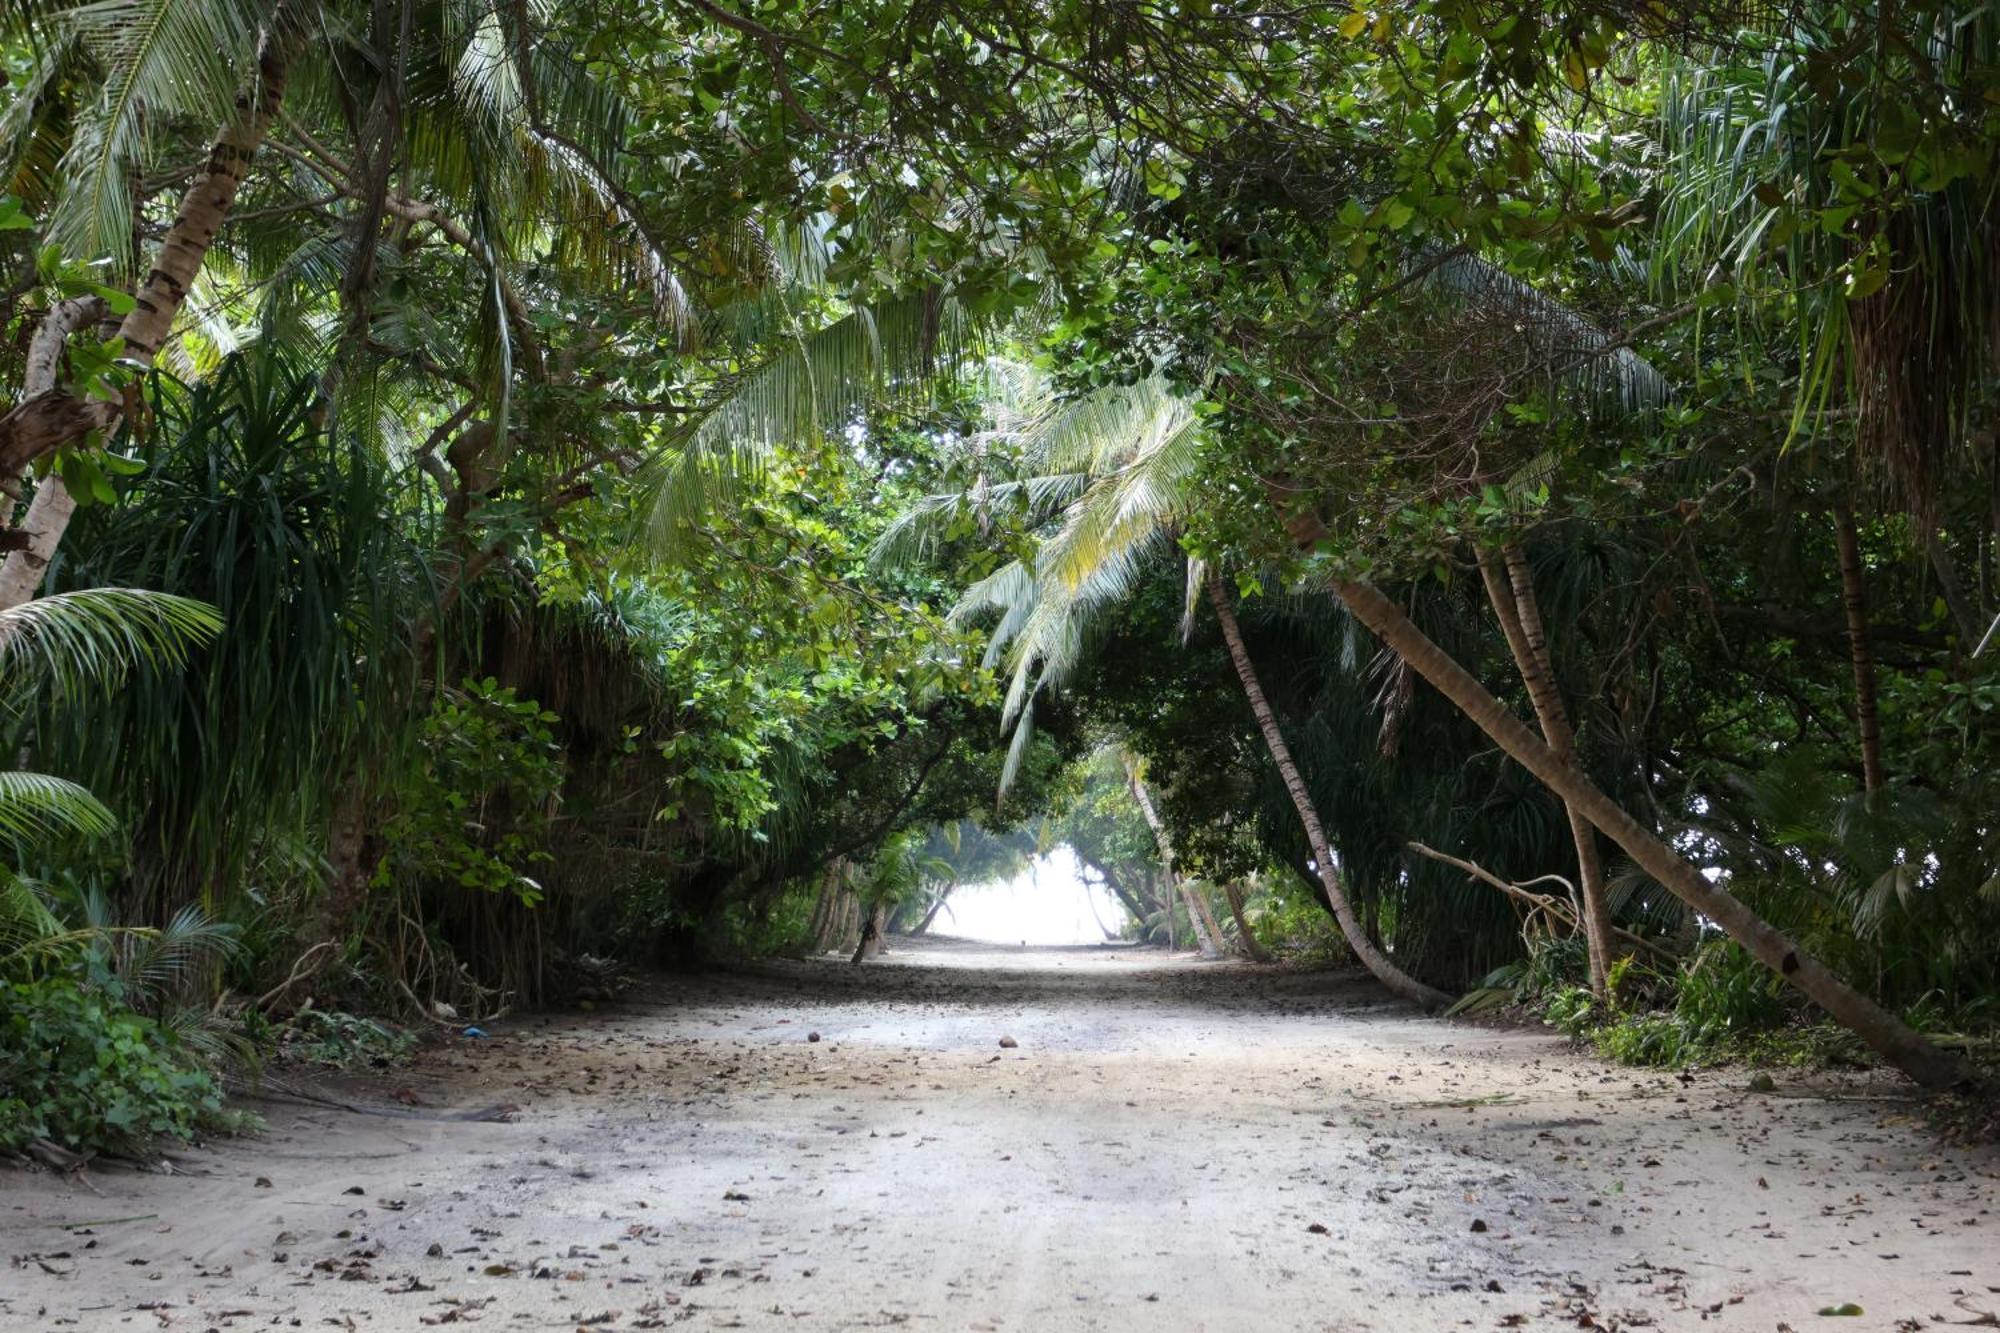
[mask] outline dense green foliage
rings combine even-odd
[[[159,1136],[188,1137],[222,1109],[218,1087],[208,1073],[190,1063],[159,1024],[123,1008],[106,996],[85,991],[63,978],[6,983],[0,1001],[0,1149],[13,1151],[38,1138],[86,1154],[138,1147]]]
[[[0,790],[14,920],[37,945],[0,957],[18,1000],[122,1032],[136,1063],[179,1059],[116,994],[61,1000],[64,922],[163,932],[194,909],[236,941],[195,987],[256,1034],[312,996],[422,1020],[561,998],[611,956],[658,963],[735,950],[815,950],[948,920],[949,894],[1066,843],[1144,939],[1353,944],[1365,963],[1452,992],[1580,947],[1593,1006],[1668,1005],[1637,1055],[1681,1059],[1779,1014],[1756,955],[1723,953],[1687,885],[1722,887],[1877,1004],[1946,1027],[1987,1023],[2000,981],[2000,649],[2000,446],[1992,370],[2000,301],[2000,21],[1973,4],[1803,5],[1748,22],[1730,6],[1437,1],[1251,12],[1229,5],[624,0],[531,8],[149,0],[119,10],[39,0],[2,18],[0,476],[12,489],[0,605],[5,742],[34,769]],[[1633,825],[1563,795],[1351,594],[1373,589]],[[1505,892],[1417,845],[1555,901]]]

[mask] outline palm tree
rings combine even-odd
[[[1006,660],[1010,678],[1005,710],[1013,729],[1008,775],[1024,750],[1038,694],[1061,687],[1084,656],[1090,620],[1130,594],[1151,554],[1168,548],[1189,508],[1204,440],[1203,419],[1195,404],[1157,379],[1106,389],[1067,403],[1056,402],[1035,378],[1009,369],[998,376],[1001,429],[1016,435],[1039,472],[1023,481],[975,488],[975,493],[932,497],[886,533],[877,551],[889,558],[922,548],[925,534],[942,516],[1017,498],[1054,525],[1030,567],[1013,562],[967,590],[953,616],[963,619],[999,611],[986,654],[990,666]],[[1189,617],[1205,587],[1222,617],[1238,676],[1313,848],[1314,869],[1342,932],[1361,963],[1393,993],[1426,1007],[1443,1007],[1450,998],[1408,975],[1375,946],[1351,905],[1316,811],[1260,686],[1230,607],[1201,562],[1189,562],[1186,600]]]
[[[495,470],[518,444],[508,427],[516,379],[544,385],[557,376],[531,305],[557,292],[638,294],[648,314],[687,346],[699,335],[693,298],[623,177],[626,110],[527,7],[480,7],[453,0],[362,12],[265,0],[146,0],[123,8],[68,2],[27,6],[40,60],[0,130],[12,190],[37,204],[46,233],[72,261],[102,266],[126,370],[143,370],[164,355],[192,295],[206,294],[194,316],[224,345],[235,336],[230,319],[257,305],[267,336],[323,355],[326,410],[342,410],[347,396],[392,418],[409,415],[410,399],[379,403],[380,371],[417,389],[421,408],[442,391],[476,400],[481,411],[459,419],[461,476]],[[10,479],[51,451],[112,435],[125,414],[123,404],[58,380],[64,339],[87,325],[58,308],[43,325],[47,349],[16,407],[0,420],[0,475]],[[222,124],[156,254],[140,262],[134,183],[161,169],[160,126],[208,118]],[[29,536],[0,575],[0,607],[31,596],[76,506],[59,479],[43,482],[19,525]],[[439,251],[457,280],[427,287],[417,269]],[[759,248],[732,235],[712,238],[717,257]],[[385,306],[381,289],[394,276],[405,295]]]
[[[127,360],[147,367],[162,348],[285,96],[295,35],[282,9],[258,23],[233,5],[187,6],[156,0],[130,29],[95,30],[88,6],[58,17],[30,11],[58,36],[40,65],[44,85],[24,91],[16,107],[35,109],[63,71],[65,52],[102,43],[108,76],[97,114],[78,123],[63,162],[68,185],[58,209],[56,235],[82,234],[82,254],[129,257],[131,198],[119,182],[131,170],[142,117],[172,110],[211,112],[228,107],[205,164],[198,170],[147,272],[132,294],[115,335]],[[53,359],[47,383],[27,383],[22,400],[0,420],[0,477],[18,478],[34,460],[112,429],[121,412],[118,403],[78,396],[53,384]],[[77,505],[59,475],[43,481],[20,524],[29,539],[0,565],[0,610],[14,608],[33,595]],[[252,32],[256,36],[245,61],[232,60]]]
[[[1155,840],[1162,869],[1171,891],[1178,892],[1187,911],[1191,928],[1203,958],[1214,959],[1222,955],[1222,932],[1199,888],[1176,869],[1172,837],[1157,809],[1142,774],[1142,763],[1128,751],[1120,751],[1132,795]]]
[[[1727,278],[1738,295],[1738,358],[1797,367],[1789,434],[1796,439],[1851,447],[1851,461],[1830,509],[1849,631],[1857,737],[1865,793],[1885,784],[1875,673],[1866,635],[1866,591],[1855,514],[1856,500],[1867,495],[1911,515],[1918,555],[1929,560],[1963,644],[1977,640],[1981,616],[1966,598],[1949,545],[1947,480],[1975,467],[2000,470],[2000,437],[1988,431],[1982,460],[1973,424],[1989,392],[1993,350],[2000,335],[2000,212],[1992,192],[1990,137],[1978,100],[2000,51],[2000,24],[1932,5],[1880,6],[1861,22],[1847,5],[1806,5],[1781,28],[1722,50],[1692,50],[1668,67],[1661,103],[1655,174],[1661,203],[1650,258],[1657,287],[1684,298]]]
[[[79,708],[140,665],[171,668],[181,665],[189,649],[210,640],[222,625],[212,608],[189,599],[132,589],[104,588],[56,595],[0,611],[0,698],[17,709],[35,694],[51,694],[61,707]],[[0,967],[63,951],[90,935],[68,931],[15,869],[21,854],[71,837],[98,838],[116,829],[115,816],[85,788],[68,780],[39,773],[0,771],[0,841],[13,850],[8,864],[0,864]]]
[[[1474,677],[1423,633],[1400,607],[1369,582],[1336,575],[1330,588],[1356,618],[1518,762],[1622,848],[1638,866],[1694,911],[1704,915],[1916,1081],[1927,1086],[1949,1086],[1963,1078],[1963,1066],[1821,964],[1627,814],[1572,763],[1521,724]],[[1198,433],[1191,410],[1184,427],[1140,433],[1150,447],[1127,446],[1122,466],[1089,482],[1063,512],[1061,529],[1043,547],[1033,570],[1012,565],[970,589],[960,611],[1002,610],[994,641],[1011,649],[1010,717],[1025,725],[1034,693],[1073,670],[1082,649],[1081,632],[1091,609],[1130,584],[1139,554],[1150,544],[1164,540],[1186,486],[1197,476],[1193,444]],[[1283,497],[1273,496],[1273,508],[1285,517],[1288,534],[1303,548],[1314,547],[1327,533],[1317,516],[1289,511]],[[959,497],[936,504],[937,512],[965,502]]]
[[[1556,684],[1532,574],[1519,542],[1508,542],[1498,559],[1483,547],[1476,548],[1479,567],[1487,594],[1526,689],[1545,740],[1566,763],[1576,763],[1576,747],[1568,713]],[[1613,947],[1611,913],[1605,894],[1603,864],[1598,851],[1596,831],[1576,808],[1565,806],[1578,863],[1577,906],[1586,942],[1591,989],[1601,997],[1608,996]]]
[[[1393,964],[1376,946],[1357,918],[1335,867],[1336,863],[1315,806],[1268,701],[1244,641],[1231,599],[1219,575],[1211,571],[1206,580],[1207,593],[1240,681],[1271,756],[1278,769],[1308,837],[1318,875],[1343,934],[1366,968],[1394,993],[1427,1009],[1440,1009],[1452,1003],[1449,996],[1408,976]]]

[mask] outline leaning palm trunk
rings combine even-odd
[[[1136,762],[1128,755],[1126,759],[1127,776],[1133,795],[1155,840],[1169,885],[1168,915],[1171,947],[1173,943],[1171,908],[1171,894],[1178,890],[1186,907],[1192,931],[1196,937],[1199,950],[1205,958],[1213,959],[1221,956],[1221,932],[1202,897],[1175,868],[1170,836],[1139,773]]]
[[[1226,951],[1223,945],[1223,935],[1209,905],[1196,884],[1182,876],[1177,876],[1178,887],[1189,916],[1191,929],[1196,937],[1198,949],[1203,957],[1211,960],[1221,958]]]
[[[886,911],[886,906],[880,902],[865,909],[860,929],[860,937],[850,961],[857,964],[877,956],[883,951],[883,941]]]
[[[290,40],[273,30],[286,22],[282,9],[260,36],[254,80],[237,96],[234,114],[218,134],[205,165],[185,193],[173,222],[117,333],[127,359],[148,367],[159,351],[224,222],[282,100],[289,70]],[[53,387],[23,401],[0,421],[0,475],[16,476],[35,460],[60,448],[81,443],[94,431],[110,431],[120,412],[118,404],[85,401]],[[0,610],[18,606],[34,595],[75,511],[75,500],[53,470],[39,486],[20,527],[28,534],[25,546],[10,553],[0,571]]]
[[[1477,553],[1482,579],[1548,745],[1564,764],[1577,763],[1573,732],[1566,707],[1556,687],[1544,627],[1529,568],[1519,546],[1510,542],[1503,550],[1506,572],[1504,578],[1491,552],[1481,548]],[[1612,947],[1610,914],[1604,888],[1602,860],[1596,842],[1596,830],[1573,805],[1564,804],[1578,863],[1578,907],[1586,943],[1591,990],[1601,998],[1608,994]]]
[[[1246,917],[1242,889],[1238,883],[1231,881],[1223,885],[1223,891],[1237,928],[1244,951],[1252,960],[1260,963],[1272,961],[1269,952],[1259,943]]]
[[[1711,881],[1650,831],[1642,827],[1573,765],[1563,761],[1459,664],[1424,634],[1395,603],[1370,583],[1335,578],[1330,586],[1352,614],[1455,705],[1502,749],[1622,847],[1639,867],[1692,909],[1717,923],[1728,935],[1916,1082],[1930,1088],[1951,1087],[1968,1078],[1961,1063],[1844,981],[1724,888]]]
[[[1845,613],[1855,691],[1856,709],[1865,792],[1872,793],[1883,785],[1880,721],[1874,668],[1868,638],[1866,593],[1855,520],[1851,505],[1843,502],[1835,510],[1835,528]]]
[[[1452,998],[1401,971],[1374,943],[1355,914],[1334,861],[1318,813],[1262,688],[1229,598],[1216,574],[1210,573],[1206,586],[1239,678],[1268,749],[1278,769],[1306,833],[1319,879],[1343,934],[1359,961],[1393,994],[1429,1009],[1446,1007]]]

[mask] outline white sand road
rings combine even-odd
[[[1549,1034],[1426,1020],[1387,1000],[1365,978],[1102,949],[1011,950],[936,941],[859,968],[831,960],[654,981],[594,1014],[514,1019],[339,1095],[391,1107],[400,1088],[438,1109],[518,1103],[514,1123],[425,1121],[270,1102],[267,1134],[182,1153],[171,1175],[100,1169],[85,1182],[0,1168],[0,1330],[410,1329],[472,1323],[491,1329],[1544,1329],[1889,1330],[1991,1324],[2000,1306],[2000,1154],[1942,1144],[1888,1077],[1779,1078],[1777,1095],[1749,1093],[1743,1070],[1678,1078],[1609,1067]],[[1860,1316],[1818,1314],[1851,1301]]]

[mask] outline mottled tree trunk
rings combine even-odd
[[[1871,794],[1883,785],[1881,736],[1875,674],[1868,637],[1866,590],[1855,519],[1851,504],[1844,501],[1835,509],[1835,531],[1854,686],[1864,790]]]

